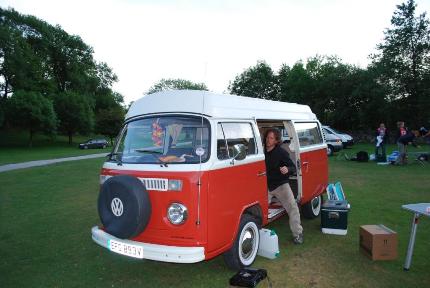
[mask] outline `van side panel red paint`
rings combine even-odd
[[[301,152],[300,156],[301,162],[302,184],[302,197],[300,202],[302,205],[308,202],[317,196],[323,193],[327,185],[328,181],[328,161],[326,149],[320,149],[306,152]]]
[[[266,171],[265,162],[261,161],[243,165],[232,165],[229,167],[210,171],[209,177],[208,202],[207,206],[208,228],[208,253],[215,251],[222,253],[231,247],[235,240],[241,215],[245,208],[255,203],[259,203],[264,214],[262,220],[267,222],[267,188],[266,177],[256,175],[260,172]]]

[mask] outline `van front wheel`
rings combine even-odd
[[[318,217],[320,215],[321,209],[321,205],[322,199],[321,195],[319,195],[311,200],[311,201],[303,205],[302,210],[304,218],[311,219]]]
[[[248,214],[244,214],[240,221],[239,230],[235,241],[232,247],[228,251],[224,253],[224,260],[226,264],[230,269],[237,270],[252,265],[256,257],[259,245],[260,237],[256,219],[252,216]]]

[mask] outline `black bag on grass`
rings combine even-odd
[[[368,162],[369,160],[369,156],[367,152],[365,151],[359,151],[358,153],[357,151],[356,157],[356,161],[361,162]]]

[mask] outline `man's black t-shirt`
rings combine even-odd
[[[398,140],[398,142],[402,143],[404,145],[408,145],[409,143],[414,141],[416,137],[412,132],[407,132],[405,135],[401,136]]]
[[[280,147],[281,146],[277,145],[269,152],[265,151],[265,158],[267,179],[269,191],[272,191],[281,185],[289,182],[289,175],[296,173],[296,168],[294,164],[290,158],[288,152]],[[280,172],[280,167],[285,166],[290,170],[285,175]]]

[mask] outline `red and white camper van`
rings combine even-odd
[[[262,136],[267,128],[277,127],[282,130],[286,148],[297,167],[297,175],[291,177],[290,183],[305,216],[312,219],[320,214],[321,196],[327,185],[328,179],[327,146],[324,141],[319,122],[308,106],[200,91],[181,90],[160,92],[145,96],[133,103],[128,112],[124,126],[118,137],[116,145],[102,168],[100,178],[101,187],[98,202],[98,208],[102,226],[92,227],[92,237],[95,242],[111,251],[132,257],[169,262],[192,263],[210,259],[223,253],[228,267],[237,268],[251,265],[256,257],[259,244],[259,229],[285,214],[284,208],[269,202]]]

